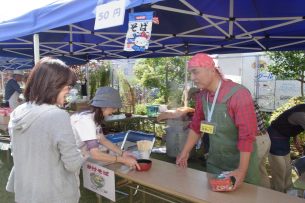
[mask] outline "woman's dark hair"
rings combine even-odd
[[[97,126],[99,126],[103,127],[104,123],[104,118],[102,109],[99,107],[91,106],[91,110],[93,114],[94,112],[94,122],[95,122]]]
[[[39,105],[42,104],[55,104],[57,100],[57,97],[61,90],[66,86],[74,86],[76,82],[76,77],[75,73],[71,70],[69,68],[63,61],[49,57],[44,57],[36,64],[30,73],[29,77],[27,81],[24,93],[25,99],[28,102],[34,102]]]
[[[109,132],[109,130],[106,126],[104,122],[103,110],[99,107],[91,106],[91,112],[94,113],[94,121],[96,125],[101,127],[102,130],[103,131],[98,133],[108,134]]]

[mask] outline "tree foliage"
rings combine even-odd
[[[125,112],[126,113],[133,113],[135,112],[135,108],[136,100],[134,90],[131,86],[127,79],[126,80],[125,76],[122,71],[118,71],[117,74],[119,79],[120,91],[120,95],[122,100],[123,106],[121,110]]]
[[[164,97],[164,102],[167,103],[170,95],[170,90],[173,86],[177,86],[184,83],[186,57],[168,57],[166,58],[143,59],[137,62],[135,66],[135,74],[137,78],[143,86],[150,89],[153,88],[160,88],[160,97]]]
[[[109,61],[93,61],[88,65],[91,67],[89,75],[89,82],[90,94],[90,98],[92,98],[94,96],[97,89],[98,88],[104,86],[108,86],[110,83],[110,74],[112,70],[112,69],[111,65]]]
[[[305,64],[305,55],[304,51],[278,51],[276,52],[268,52],[267,54],[270,58],[272,60],[272,64],[268,65],[268,70],[278,77],[278,79],[293,79],[301,82],[301,95],[304,96],[303,87],[304,82],[305,82],[304,78]]]

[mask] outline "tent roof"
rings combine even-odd
[[[75,8],[79,9],[72,14],[76,15],[91,12],[91,15],[85,15],[72,22],[62,22],[58,19],[52,23],[52,27],[39,27],[41,20],[37,20],[37,29],[29,31],[28,35],[0,41],[0,55],[5,56],[32,58],[33,54],[33,41],[32,33],[37,31],[40,35],[40,56],[52,55],[63,59],[69,64],[82,64],[91,59],[118,59],[191,55],[200,52],[206,52],[210,54],[218,54],[265,51],[292,50],[305,50],[305,1],[301,0],[288,1],[284,0],[208,0],[175,0],[153,1],[149,4],[140,5],[138,0],[138,6],[131,10],[127,10],[124,25],[106,29],[94,31],[94,20],[92,16],[93,5],[88,6],[82,1],[82,6],[75,1],[75,6],[65,10],[61,9],[46,13],[51,19],[56,14],[70,13]],[[143,11],[154,11],[154,15],[159,18],[160,25],[154,24],[149,49],[144,52],[123,52],[125,37],[127,30],[128,12],[141,12]],[[0,23],[0,30],[4,27]]]

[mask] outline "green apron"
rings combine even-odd
[[[240,152],[237,148],[238,138],[238,131],[228,112],[227,106],[227,102],[230,97],[236,93],[239,88],[245,88],[240,85],[236,85],[238,86],[233,87],[229,93],[225,95],[221,103],[216,103],[212,117],[211,122],[216,124],[216,133],[209,136],[209,142],[210,144],[208,157],[207,162],[207,172],[211,173],[218,174],[224,171],[231,171],[237,169],[239,165],[240,156]],[[258,185],[260,180],[257,157],[257,149],[256,142],[253,142],[253,153],[252,151],[245,182]],[[207,107],[208,109],[206,98],[202,97],[204,115],[207,115]],[[213,105],[209,101],[209,106]]]

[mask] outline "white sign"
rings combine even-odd
[[[273,111],[275,108],[275,80],[267,80],[265,81],[259,81],[257,82],[258,88],[257,97],[258,95],[258,103],[262,110],[263,109],[265,111]]]
[[[92,162],[88,161],[87,160],[83,166],[83,181],[84,187],[111,200],[111,201],[115,202],[115,176],[114,172],[110,170]]]
[[[106,4],[102,4],[97,6],[96,9],[96,16],[94,30],[102,29],[116,26],[121,25],[124,23],[125,11],[125,0],[120,0],[116,1],[112,1]]]
[[[293,80],[277,80],[276,83],[275,95],[276,101],[276,108],[287,102],[290,98],[298,96],[301,96],[301,84],[299,81]]]

